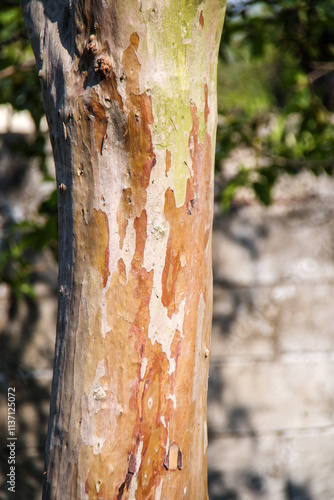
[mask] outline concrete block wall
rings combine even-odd
[[[309,192],[302,190],[297,200],[285,199],[281,195],[285,180],[277,191],[277,200],[267,210],[253,202],[242,205],[229,216],[217,216],[214,223],[213,254],[214,276],[214,310],[208,408],[209,447],[208,456],[211,500],[334,500],[334,494],[334,287],[334,213],[333,180],[311,178],[307,184]],[[298,185],[299,180],[290,181]]]

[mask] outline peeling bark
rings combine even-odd
[[[47,445],[44,499],[207,499],[206,460],[206,402],[212,304],[211,237],[213,195],[213,168],[216,122],[216,74],[217,56],[226,0],[197,0],[177,2],[142,0],[104,2],[100,0],[53,1],[23,0],[25,17],[37,62],[56,167],[59,215],[59,304],[54,374]]]

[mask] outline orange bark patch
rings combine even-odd
[[[109,230],[107,214],[100,210],[93,209],[92,216],[89,222],[82,224],[80,235],[79,251],[85,256],[86,265],[88,270],[92,268],[96,269],[102,278],[104,288],[106,285],[109,274]]]
[[[117,84],[116,77],[111,66],[109,55],[110,50],[108,45],[105,41],[103,52],[98,55],[95,59],[90,59],[90,64],[94,64],[94,71],[100,75],[101,81],[99,86],[100,90],[99,94],[95,89],[88,86],[84,93],[84,114],[81,112],[81,119],[88,122],[94,117],[94,138],[97,151],[102,154],[104,140],[107,136],[108,118],[109,114],[107,110],[113,106],[113,121],[114,132],[120,136],[119,132],[123,127],[123,118],[122,114],[123,108],[123,101],[117,89]],[[82,79],[87,78],[87,70],[81,73]],[[87,84],[83,82],[83,87]],[[115,102],[118,106],[114,106]],[[80,100],[80,96],[79,98],[75,100]]]
[[[136,52],[139,42],[139,38],[137,33],[133,33],[130,38],[130,44],[123,54],[122,62],[126,72],[127,78],[127,98],[125,104],[125,108],[127,115],[127,121],[125,135],[125,142],[128,153],[128,162],[127,169],[124,180],[125,185],[121,199],[117,211],[117,220],[119,228],[120,238],[120,248],[122,248],[128,222],[129,219],[133,219],[139,217],[146,204],[146,190],[149,184],[151,170],[155,164],[155,157],[153,149],[150,126],[153,122],[152,106],[151,97],[145,93],[139,94],[139,74],[141,66],[138,60]]]
[[[199,20],[199,22],[201,26],[202,30],[204,26],[204,21],[203,12],[202,10],[200,13]]]
[[[163,270],[162,280],[163,284],[162,303],[168,310],[168,316],[171,317],[176,311],[176,307],[175,302],[178,290],[177,289],[179,275],[181,268],[181,262],[180,257],[183,253],[184,249],[184,245],[180,246],[177,251],[173,251],[171,238],[169,238],[168,243],[164,269]],[[167,189],[165,197],[165,207],[175,205],[175,199],[173,191],[169,188]]]
[[[145,247],[147,236],[147,214],[145,210],[143,210],[141,216],[135,219],[134,223],[134,227],[136,232],[136,244],[135,251],[132,263],[133,268],[140,271],[142,266]]]
[[[139,94],[139,74],[141,67],[136,53],[139,43],[139,38],[137,34],[133,33],[130,38],[130,43],[129,47],[125,50],[123,54],[122,63],[126,72],[127,80],[127,92]]]
[[[167,430],[161,417],[166,416],[166,426],[168,422],[168,413],[169,401],[164,397],[163,390],[165,384],[168,378],[168,362],[165,354],[161,352],[161,345],[150,346],[147,342],[144,352],[150,361],[143,380],[140,384],[138,394],[138,405],[139,411],[136,428],[133,433],[143,442],[141,467],[138,477],[138,481],[140,485],[141,494],[138,498],[144,499],[149,497],[150,492],[159,476],[163,473],[163,460],[165,453],[165,445],[167,438]]]
[[[123,188],[123,191],[120,203],[118,207],[116,216],[116,220],[118,224],[119,232],[119,248],[122,249],[124,240],[126,233],[126,229],[128,225],[128,220],[134,217],[135,213],[133,208],[132,195],[132,188]]]
[[[166,162],[165,174],[167,178],[168,174],[168,173],[171,167],[171,153],[167,148],[166,151],[166,157],[165,164]]]
[[[102,95],[105,101],[109,102],[116,101],[119,106],[120,110],[123,110],[123,102],[121,97],[117,89],[117,84],[115,75],[112,71],[101,83],[102,93]]]
[[[139,95],[131,94],[127,103],[129,107],[127,126],[126,144],[130,159],[129,168],[130,180],[132,189],[135,194],[135,204],[140,206],[140,212],[145,207],[146,197],[146,190],[148,186],[151,170],[155,163],[155,156],[153,150],[150,126],[153,122],[152,105],[150,97],[144,93]]]
[[[139,43],[139,37],[137,33],[135,32],[131,34],[130,39],[130,45],[135,49],[133,50],[137,50]]]
[[[108,120],[106,116],[105,109],[99,101],[99,97],[94,89],[92,89],[89,102],[88,101],[87,108],[89,113],[93,114],[95,118],[94,127],[94,133],[95,141],[98,151],[100,152],[102,151],[103,141],[107,130]]]

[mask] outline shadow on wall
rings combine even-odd
[[[312,498],[308,492],[306,487],[304,487],[297,485],[292,482],[288,481],[286,485],[286,489],[285,489],[287,500],[312,500]]]
[[[259,500],[263,499],[270,500],[265,489],[264,481],[262,477],[253,473],[245,474],[244,478],[241,478],[244,482],[249,494],[247,496],[240,496],[237,490],[228,488],[224,480],[224,474],[216,471],[209,471],[208,473],[209,489],[209,496],[210,500],[232,500],[259,499]],[[284,500],[314,500],[309,493],[306,487],[299,486],[289,481],[288,481],[285,487],[284,494]]]
[[[29,250],[29,263],[34,262],[34,273],[29,277],[36,293],[36,299],[23,295],[19,301],[10,287],[6,282],[21,283],[20,272],[27,270],[14,252],[20,252],[18,234],[13,232],[14,224],[23,222],[26,217],[36,216],[37,209],[43,198],[48,194],[49,186],[46,182],[41,183],[41,173],[36,162],[28,160],[33,135],[13,133],[0,134],[0,276],[0,361],[0,499],[14,498],[18,500],[36,500],[41,498],[44,466],[44,451],[48,418],[54,350],[56,320],[57,280],[57,271],[55,263],[47,251],[35,258],[36,253]],[[10,394],[15,396],[15,432],[10,436],[15,438],[15,493],[8,491],[9,453],[8,443],[7,404],[8,388],[16,389]]]
[[[208,475],[209,485],[209,494],[210,500],[242,500],[242,498],[237,491],[227,488],[224,482],[224,477],[222,473],[220,473],[209,471]],[[245,474],[240,478],[240,482],[243,482],[246,487],[252,496],[248,498],[261,498],[266,494],[264,485],[264,481],[262,477],[256,474],[250,472]],[[287,497],[287,500],[290,500],[290,497]],[[297,500],[297,498],[292,499]]]
[[[8,473],[8,432],[6,423],[7,411],[7,387],[15,388],[15,438],[15,473],[15,495],[8,492],[7,476],[2,475],[1,480],[3,492],[8,493],[8,498],[15,498],[19,500],[28,499],[34,500],[41,497],[41,487],[43,479],[44,451],[49,408],[50,392],[50,374],[48,369],[37,370],[32,368],[38,366],[38,358],[42,357],[50,363],[53,353],[38,344],[43,342],[43,338],[36,336],[36,329],[40,328],[39,324],[41,319],[40,308],[43,304],[29,299],[22,301],[18,304],[13,298],[10,305],[7,325],[0,333],[0,342],[1,406],[5,411],[0,423],[2,436],[0,458],[2,471]],[[7,498],[4,493],[0,493],[1,500]]]
[[[298,200],[283,199],[267,209],[253,203],[241,205],[225,216],[217,216],[214,222],[213,251],[214,286],[214,313],[208,397],[208,419],[209,447],[208,451],[209,495],[211,500],[326,500],[334,499],[334,483],[331,472],[334,455],[332,408],[333,404],[333,386],[327,381],[334,376],[330,353],[334,352],[331,301],[327,299],[334,293],[333,234],[334,206],[332,199],[333,180],[327,178],[309,179],[305,185],[312,186],[312,196],[304,192],[296,176],[294,191],[301,195]],[[326,388],[319,393],[319,386]]]

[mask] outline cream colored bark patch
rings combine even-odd
[[[132,479],[130,488],[129,493],[129,500],[135,500],[136,498],[135,494],[138,487],[138,474],[140,467],[142,459],[142,455],[141,455],[143,447],[143,442],[142,440],[139,444],[136,456],[136,468]]]
[[[88,446],[93,447],[93,454],[101,453],[102,446],[106,439],[107,435],[103,427],[107,426],[110,431],[116,427],[116,422],[121,410],[121,405],[118,403],[114,393],[110,389],[110,384],[106,380],[105,360],[101,360],[97,367],[94,379],[88,394],[84,393],[81,402],[82,410],[81,433],[82,441]],[[97,414],[101,411],[105,413],[102,419],[105,424],[102,426],[97,418]]]
[[[184,318],[185,298],[181,303],[178,312],[169,318],[167,314],[167,310],[163,305],[160,298],[156,296],[156,295],[153,289],[150,302],[150,318],[151,318],[148,331],[148,336],[153,344],[157,341],[162,347],[162,351],[165,352],[170,364],[169,374],[172,374],[175,370],[175,360],[171,358],[171,347],[176,331],[182,332],[183,322]]]
[[[205,317],[205,310],[206,306],[202,293],[199,300],[197,315],[197,327],[196,331],[195,352],[195,361],[193,381],[193,402],[197,399],[199,393],[200,385],[200,381],[202,346],[202,338],[204,329],[203,324]]]

